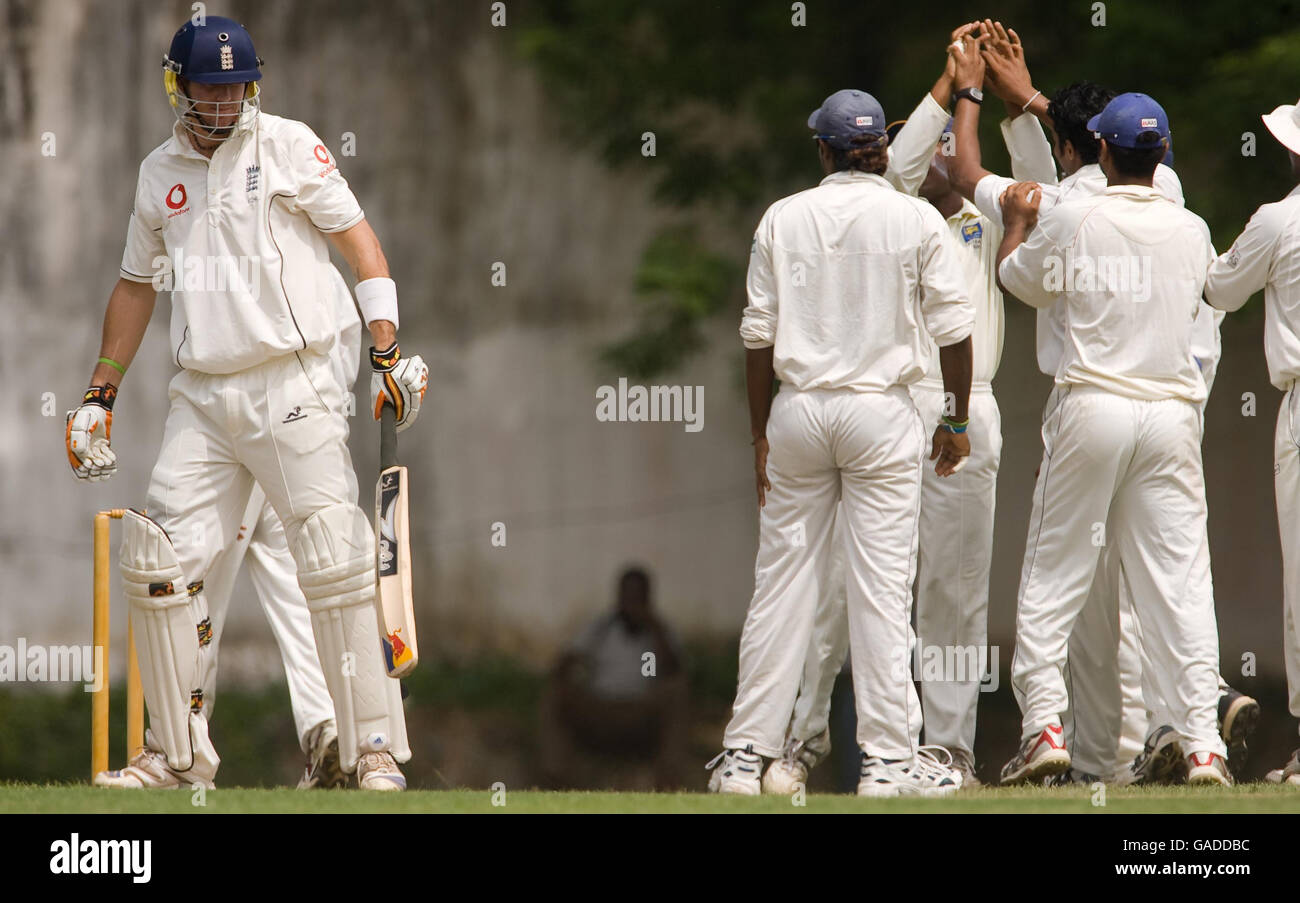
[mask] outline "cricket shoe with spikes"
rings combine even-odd
[[[1024,741],[1016,755],[1003,766],[999,784],[1006,786],[1029,783],[1039,783],[1045,778],[1061,773],[1070,767],[1071,757],[1064,744],[1063,727],[1059,725],[1049,725],[1038,734]]]
[[[297,789],[332,788],[345,788],[348,784],[348,777],[341,768],[336,727],[333,720],[326,720],[309,731],[306,738],[307,750],[307,761],[304,773],[297,785]]]
[[[1209,784],[1215,784],[1226,787],[1233,786],[1233,780],[1225,757],[1213,752],[1192,752],[1186,756],[1188,772],[1187,781],[1188,785]]]
[[[711,771],[708,787],[709,792],[726,794],[749,795],[760,795],[761,791],[762,758],[753,752],[752,744],[743,750],[729,748],[713,758],[705,767]]]
[[[1120,786],[1166,784],[1179,783],[1185,776],[1186,764],[1177,733],[1170,725],[1160,725],[1149,734],[1142,750],[1129,765],[1120,772],[1117,782]]]
[[[192,789],[197,785],[210,789],[215,788],[212,781],[197,780],[177,772],[169,767],[165,753],[142,746],[124,769],[103,771],[94,776],[93,782],[95,786],[136,789]]]
[[[768,767],[762,778],[762,792],[770,794],[788,796],[794,793],[798,785],[806,785],[809,773],[830,752],[831,746],[828,729],[807,741],[796,741],[791,737],[787,742],[781,758],[774,760]]]
[[[1257,725],[1260,714],[1260,705],[1255,699],[1229,687],[1219,698],[1218,707],[1218,721],[1221,735],[1228,749],[1228,762],[1231,772],[1238,777],[1242,774],[1248,755],[1247,742]]]
[[[1265,777],[1266,781],[1277,784],[1287,784],[1300,787],[1300,749],[1296,749],[1282,768],[1270,770]]]
[[[952,757],[945,748],[937,746],[921,746],[912,760],[894,760],[863,754],[857,796],[884,798],[906,795],[933,796],[946,796],[962,788],[962,774],[952,767]]]
[[[383,733],[371,733],[364,742],[356,767],[357,784],[360,789],[382,791],[405,791],[407,783],[392,754],[388,751],[388,739]]]

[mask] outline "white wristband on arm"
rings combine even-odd
[[[396,286],[393,279],[386,277],[374,277],[357,283],[355,287],[355,295],[360,308],[365,326],[376,320],[387,320],[392,322],[395,329],[399,327]]]

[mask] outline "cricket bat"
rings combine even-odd
[[[408,504],[409,484],[407,468],[397,463],[396,421],[394,408],[386,403],[381,412],[380,472],[376,487],[376,512],[375,516],[377,576],[376,603],[385,664],[389,678],[400,678],[410,673],[417,664],[418,656],[413,604]]]

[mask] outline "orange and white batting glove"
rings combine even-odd
[[[84,394],[82,404],[75,410],[68,413],[66,419],[65,440],[69,462],[75,475],[81,480],[106,481],[116,470],[116,456],[110,445],[113,404],[118,390],[113,385],[91,386]]]
[[[370,348],[370,358],[373,370],[371,384],[371,401],[375,419],[380,420],[383,404],[390,404],[395,408],[397,432],[401,432],[415,422],[428,384],[428,369],[419,355],[403,358],[395,342],[389,349],[382,351]]]

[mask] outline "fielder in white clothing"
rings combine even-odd
[[[387,698],[400,689],[386,674],[376,638],[374,532],[356,501],[356,484],[347,445],[346,388],[330,359],[338,327],[330,296],[340,278],[328,260],[331,241],[357,277],[356,296],[373,341],[371,397],[377,419],[383,404],[393,405],[400,431],[414,423],[427,383],[427,369],[419,357],[403,358],[398,350],[396,290],[377,238],[323,142],[306,125],[259,112],[260,64],[247,31],[234,20],[211,16],[197,26],[191,19],[176,33],[164,63],[164,84],[177,118],[172,135],[142,162],[120,277],[105,314],[101,355],[82,406],[69,417],[68,454],[78,477],[104,479],[116,468],[108,436],[116,385],[140,345],[159,289],[172,290],[172,350],[181,371],[169,384],[170,408],[145,507],[152,516],[130,511],[124,519],[121,566],[138,640],[141,677],[150,718],[147,746],[124,771],[97,774],[96,783],[120,788],[211,784],[219,761],[202,715],[204,658],[211,633],[201,581],[240,526],[254,481],[261,486],[284,528],[311,617],[316,647],[336,714],[342,768],[364,788],[398,790],[406,786],[396,762],[409,758],[404,727]]]
[[[1012,681],[1023,715],[1021,750],[1003,769],[1002,783],[1021,783],[1059,773],[1071,766],[1060,718],[1069,701],[1063,672],[1071,630],[1088,597],[1103,546],[1114,546],[1133,590],[1135,611],[1151,675],[1187,757],[1189,782],[1231,784],[1225,746],[1216,726],[1218,647],[1212,596],[1192,591],[1205,530],[1205,504],[1200,452],[1200,408],[1206,392],[1191,354],[1193,327],[1213,250],[1204,221],[1163,197],[1151,183],[1168,146],[1168,122],[1162,107],[1143,94],[1118,95],[1086,127],[1102,136],[1100,163],[1109,185],[1101,195],[1059,202],[1035,223],[1041,186],[1025,182],[1008,190],[1002,208],[1007,232],[999,252],[999,281],[1004,290],[1039,309],[1055,304],[1065,316],[1065,348],[1056,379],[1061,396],[1044,429],[1045,450],[1035,492],[1020,591]]]
[[[1072,767],[1052,779],[1056,783],[1089,783],[1115,775],[1122,781],[1157,779],[1177,773],[1185,760],[1164,717],[1147,713],[1162,708],[1146,678],[1126,578],[1112,547],[1103,548],[1087,602],[1070,636],[1070,667],[1066,672],[1071,706],[1063,715],[1066,742],[1072,756]],[[953,183],[988,217],[1001,225],[1001,197],[1019,176],[1014,169],[1016,161],[1040,161],[1045,174],[1032,178],[1042,186],[1040,215],[1062,200],[1098,194],[1106,188],[1106,177],[1098,163],[1099,142],[1086,125],[1114,96],[1114,92],[1085,81],[1060,89],[1049,101],[1033,85],[1018,37],[997,23],[985,21],[982,53],[955,53],[959,80],[966,85],[990,84],[1009,109],[1031,111],[1050,129],[1054,142],[1050,146],[1031,117],[1012,120],[1019,128],[1003,128],[1016,179],[991,174],[980,166],[976,104],[959,105],[955,118],[957,153],[950,166]],[[1221,734],[1230,745],[1230,759],[1244,760],[1245,740],[1259,713],[1258,703],[1221,682],[1219,710]],[[1221,351],[1218,325],[1223,315],[1202,304],[1194,326],[1192,350],[1198,374],[1210,389]],[[1037,358],[1041,371],[1056,378],[1063,356],[1064,310],[1058,305],[1037,311]],[[1162,162],[1156,169],[1154,185],[1168,200],[1183,205],[1182,187],[1175,172]],[[1196,591],[1213,599],[1207,534],[1203,542]],[[1059,389],[1053,389],[1044,410],[1044,424],[1060,399]],[[1058,184],[1052,159],[1066,175]]]
[[[783,199],[769,207],[756,230],[748,277],[748,304],[742,322],[761,525],[753,595],[742,634],[737,696],[721,754],[712,762],[711,791],[758,794],[764,760],[781,756],[818,607],[829,577],[835,505],[841,501],[849,634],[858,716],[858,742],[863,754],[859,794],[948,793],[960,788],[960,774],[945,765],[946,753],[918,747],[917,701],[910,668],[897,669],[898,652],[908,650],[925,430],[906,387],[924,376],[931,337],[939,344],[946,389],[955,398],[955,413],[936,430],[929,451],[940,474],[951,474],[970,452],[966,436],[974,310],[961,283],[960,262],[941,215],[927,203],[900,193],[884,178],[888,160],[883,109],[869,94],[845,89],[832,95],[810,117],[826,177],[818,186]],[[782,389],[771,398],[776,376]]]
[[[1300,186],[1280,201],[1260,206],[1230,249],[1211,263],[1204,296],[1211,305],[1229,311],[1237,310],[1256,292],[1264,288],[1265,350],[1271,383],[1284,393],[1276,422],[1274,451],[1275,493],[1283,566],[1283,644],[1291,715],[1300,718],[1300,400],[1296,393],[1300,370]],[[1281,105],[1261,118],[1271,133],[1287,149],[1293,176],[1300,181],[1300,105]],[[1300,786],[1300,749],[1296,750],[1282,767],[1269,772],[1266,777],[1273,782]]]
[[[991,385],[1001,358],[1004,332],[1003,300],[995,280],[995,256],[1002,230],[951,187],[947,165],[953,149],[948,108],[953,93],[954,59],[949,55],[944,73],[897,132],[890,146],[890,170],[885,174],[898,190],[923,197],[943,215],[959,252],[964,286],[968,287],[976,314],[972,337],[973,373],[970,404],[970,455],[962,471],[947,478],[925,468],[922,477],[916,607],[918,642],[924,649],[960,650],[959,657],[945,653],[945,660],[959,662],[956,672],[920,680],[925,741],[948,749],[965,787],[976,786],[974,744],[981,672],[987,665],[987,616],[997,476],[1001,450],[1001,416]],[[833,684],[849,650],[842,578],[831,582],[832,592],[819,607],[800,691],[783,756],[765,772],[764,791],[787,794],[830,750],[828,723]],[[946,410],[938,346],[932,342],[925,376],[909,388],[923,423],[938,423]],[[1035,158],[1013,156],[1013,171],[1019,179],[1033,180],[1052,175],[1050,151]],[[1033,117],[1010,107],[1001,128],[1006,136],[1028,127],[1042,135]],[[973,23],[952,33],[956,41],[976,27]],[[832,566],[843,570],[838,555]]]

